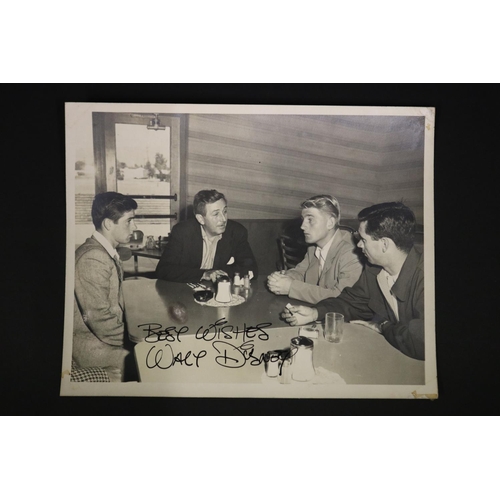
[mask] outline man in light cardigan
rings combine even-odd
[[[339,229],[340,209],[338,201],[332,195],[317,195],[308,199],[301,204],[303,221],[301,227],[307,243],[311,244],[304,259],[295,268],[282,273],[276,272],[268,276],[268,287],[270,291],[278,295],[287,295],[291,298],[315,304],[320,301],[330,297],[337,297],[345,287],[352,286],[359,278],[363,269],[351,233]]]

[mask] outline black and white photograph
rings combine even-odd
[[[435,111],[432,107],[213,105],[66,102],[65,109],[67,244],[66,249],[66,281],[61,396],[115,396],[279,398],[350,398],[438,399],[434,307],[434,207],[433,174]]]

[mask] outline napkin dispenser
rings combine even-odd
[[[231,282],[228,276],[220,276],[217,281],[217,293],[215,298],[216,302],[227,303],[231,301]]]

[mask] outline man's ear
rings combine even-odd
[[[329,230],[334,228],[336,224],[336,218],[332,216],[328,218],[327,225],[327,229]]]
[[[205,223],[204,218],[201,214],[196,214],[195,216],[198,222],[202,225],[206,224]]]
[[[108,218],[105,218],[102,223],[102,227],[106,230],[109,231],[111,227],[112,224],[114,224],[112,220]]]

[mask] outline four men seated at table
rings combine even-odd
[[[75,261],[73,349],[71,381],[116,381],[133,380],[136,376],[131,350],[131,345],[125,332],[124,315],[124,302],[122,290],[123,272],[120,259],[116,249],[118,245],[128,243],[136,226],[134,220],[137,203],[130,197],[114,192],[107,192],[96,195],[92,205],[92,218],[95,229],[94,233],[76,250]]]
[[[363,270],[350,234],[343,234],[339,229],[340,211],[338,201],[332,196],[319,194],[302,203],[302,228],[307,243],[312,244],[303,261],[294,269],[268,276],[267,283],[271,292],[315,304],[315,307],[287,306],[281,317],[291,325],[301,325],[323,319],[327,312],[341,312],[347,321],[363,325],[382,335],[396,348],[410,357],[424,360],[424,280],[423,257],[414,247],[416,221],[413,212],[403,204],[396,202],[382,203],[363,209],[359,214],[358,246],[368,261]],[[96,195],[92,207],[92,215],[95,231],[76,251],[75,269],[73,355],[72,360],[73,381],[134,380],[131,347],[125,332],[122,286],[123,272],[116,247],[129,242],[136,227],[134,220],[137,203],[130,197],[113,191]],[[179,282],[197,282],[204,279],[215,281],[220,274],[233,277],[235,273],[257,275],[257,263],[248,242],[247,230],[240,224],[228,219],[226,197],[215,190],[203,190],[196,194],[193,204],[195,219],[180,222],[173,227],[169,240],[157,267],[158,278]]]
[[[202,190],[195,195],[193,203],[195,218],[178,223],[172,228],[167,245],[156,268],[157,277],[168,281],[194,283],[203,280],[210,280],[214,281],[221,275],[227,275],[232,278],[237,271],[241,277],[251,272],[255,278],[258,273],[257,263],[248,242],[247,228],[236,222],[228,219],[227,200],[223,194],[215,190]]]
[[[360,278],[352,287],[345,288],[337,298],[328,298],[318,303],[314,308],[303,306],[291,306],[282,313],[282,317],[291,325],[302,325],[318,320],[322,320],[327,312],[338,312],[344,315],[346,321],[363,325],[383,335],[389,343],[409,357],[425,360],[424,337],[424,266],[423,257],[414,247],[416,221],[413,212],[402,203],[392,202],[378,204],[364,209],[358,214],[359,226],[359,245],[368,261]]]
[[[340,208],[337,199],[329,195],[318,195],[308,199],[301,204],[302,212],[302,223],[301,228],[304,233],[306,243],[310,245],[304,259],[294,268],[283,273],[275,272],[268,276],[267,284],[270,291],[278,295],[287,295],[291,298],[314,304],[329,297],[337,297],[345,287],[354,285],[362,273],[362,266],[351,233],[339,229],[340,215]]]

